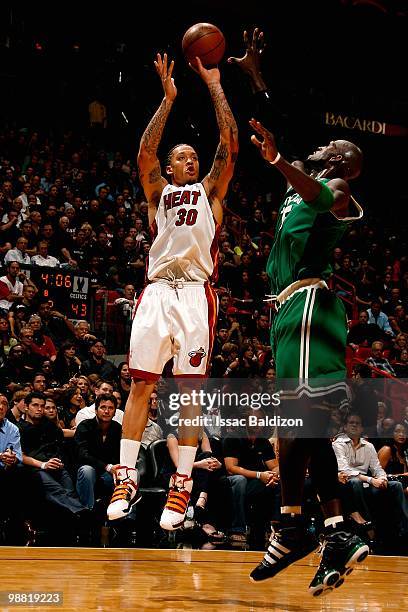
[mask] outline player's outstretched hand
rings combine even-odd
[[[246,50],[244,57],[229,57],[227,61],[231,64],[235,64],[246,73],[251,76],[255,76],[261,73],[260,64],[260,58],[265,47],[264,38],[264,33],[257,28],[255,28],[252,35],[252,38],[248,36],[248,32],[244,31],[243,37]]]
[[[249,122],[252,128],[256,131],[258,135],[262,137],[262,140],[260,140],[254,135],[251,136],[251,141],[259,150],[263,158],[267,161],[274,161],[278,154],[278,152],[275,141],[274,135],[265,128],[260,122],[253,118]]]
[[[198,55],[195,59],[196,59],[196,65],[189,63],[190,68],[200,75],[200,76],[207,85],[214,83],[220,82],[220,72],[217,67],[207,68],[204,67]]]
[[[167,100],[172,101],[176,98],[177,94],[177,89],[174,82],[174,78],[172,78],[172,75],[174,67],[174,61],[173,59],[168,66],[168,60],[167,55],[165,52],[162,59],[161,53],[157,53],[157,58],[154,62],[155,67],[158,74],[161,80],[165,96]]]

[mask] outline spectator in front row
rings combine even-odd
[[[44,416],[44,410],[46,398],[44,394],[34,392],[27,395],[25,402],[27,407],[26,420],[19,422],[23,459],[23,463],[33,469],[40,479],[45,495],[46,500],[66,510],[80,518],[84,516],[85,507],[78,499],[71,477],[64,467],[63,434],[62,430]]]
[[[75,434],[75,440],[78,446],[78,460],[80,466],[78,470],[76,487],[79,498],[83,505],[92,510],[95,503],[95,491],[99,490],[108,496],[112,494],[114,485],[113,480],[114,469],[120,463],[120,444],[122,429],[119,423],[113,420],[117,405],[117,399],[111,394],[100,394],[95,400],[95,418],[83,420],[77,428]]]
[[[347,418],[344,435],[340,435],[332,444],[337,458],[339,472],[344,476],[344,482],[347,489],[344,495],[345,502],[351,516],[358,514],[365,521],[372,521],[372,508],[378,508],[379,497],[386,496],[389,500],[389,511],[394,517],[394,523],[397,527],[400,534],[404,535],[408,534],[408,513],[401,482],[388,482],[386,473],[381,466],[373,444],[360,437],[363,431],[361,417],[355,414],[350,414]]]
[[[367,358],[366,363],[371,366],[375,367],[394,376],[396,375],[394,370],[392,366],[387,359],[382,356],[384,347],[383,342],[377,341],[373,343],[371,349],[371,357]]]
[[[21,470],[16,469],[21,466],[22,458],[19,429],[14,423],[10,422],[6,416],[9,407],[7,398],[4,394],[0,394],[0,488],[1,494],[0,519],[8,519],[13,525],[15,532],[18,533],[21,529],[23,521],[23,497],[24,487],[21,480],[22,476]]]
[[[256,501],[258,527],[263,529],[263,537],[267,528],[266,521],[271,519],[274,513],[278,513],[280,495],[278,469],[278,462],[272,445],[269,440],[261,436],[264,432],[262,427],[252,427],[248,425],[246,438],[224,438],[223,443],[224,462],[232,492],[233,512],[230,538],[231,542],[246,543],[246,527],[248,523],[246,511],[248,500]],[[248,416],[259,418],[266,418],[262,410],[254,410]]]
[[[389,475],[399,475],[406,478],[401,478],[401,480],[404,490],[406,496],[408,496],[408,430],[403,423],[399,423],[395,426],[392,439],[388,440],[384,446],[378,451],[378,455],[381,466]]]

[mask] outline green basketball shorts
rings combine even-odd
[[[301,289],[290,296],[279,308],[272,326],[271,337],[276,363],[276,374],[279,381],[291,379],[294,386],[303,385],[314,387],[319,386],[323,379],[343,380],[346,378],[345,351],[347,332],[346,312],[342,302],[335,294],[326,288],[312,285]]]

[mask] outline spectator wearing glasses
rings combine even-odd
[[[384,345],[382,341],[377,341],[372,343],[371,350],[371,357],[367,358],[366,363],[371,366],[375,367],[393,376],[397,376],[392,366],[388,360],[382,356],[383,352]]]

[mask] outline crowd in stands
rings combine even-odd
[[[10,536],[23,544],[32,521],[39,520],[32,507],[46,503],[59,508],[74,526],[74,531],[86,532],[95,520],[97,500],[108,498],[113,486],[113,467],[118,463],[121,425],[131,380],[126,360],[116,366],[107,356],[106,341],[94,330],[93,320],[72,320],[39,292],[29,273],[36,265],[89,272],[92,293],[102,288],[117,293],[114,305],[128,340],[133,305],[144,285],[146,263],[151,243],[145,202],[134,164],[119,151],[98,150],[69,133],[56,142],[41,133],[11,130],[0,133],[0,257],[4,268],[0,280],[0,488],[3,500],[0,520],[18,525]],[[349,228],[340,246],[333,251],[333,272],[353,287],[359,315],[354,319],[349,311],[348,354],[353,374],[351,403],[347,415],[333,409],[331,433],[339,467],[339,487],[350,520],[368,535],[380,517],[383,504],[390,503],[395,515],[386,527],[395,538],[408,533],[408,405],[396,420],[392,407],[369,386],[368,379],[382,375],[397,379],[408,378],[408,262],[395,232],[380,228],[370,216]],[[248,388],[257,389],[261,383],[275,389],[275,364],[270,343],[270,327],[275,309],[264,298],[270,291],[266,268],[277,219],[277,209],[271,207],[269,193],[253,193],[242,175],[234,182],[226,199],[226,222],[219,235],[219,314],[210,377],[226,380],[248,379]],[[259,545],[269,522],[278,518],[279,502],[278,448],[272,431],[247,427],[244,437],[236,440],[220,429],[204,433],[197,452],[192,500],[195,518],[205,539],[218,544],[228,532],[230,542],[247,543],[247,525],[252,525]],[[142,442],[146,452],[154,441],[167,439],[168,452],[158,480],[165,487],[177,459],[177,433],[170,425],[165,399],[170,379],[163,377],[151,399],[149,420]],[[228,498],[220,517],[216,499]],[[307,486],[305,490],[313,511],[313,490]],[[339,288],[340,298],[348,291]]]

